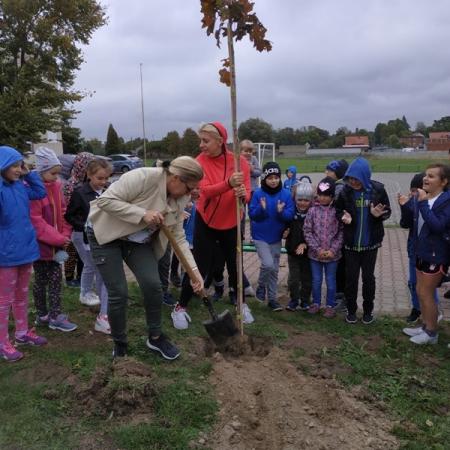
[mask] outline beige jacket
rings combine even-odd
[[[175,200],[167,197],[166,172],[161,168],[138,168],[124,174],[115,182],[99,197],[90,203],[90,209],[89,220],[92,224],[97,241],[102,245],[144,229],[148,226],[142,219],[148,209],[161,212],[165,217],[164,223],[170,229],[191,266],[197,267],[186,239],[183,227],[183,211],[189,199],[187,195]],[[167,239],[163,232],[159,232],[152,241],[155,255],[159,260],[164,254],[167,246]]]

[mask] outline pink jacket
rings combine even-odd
[[[31,202],[31,220],[36,231],[40,252],[40,259],[49,261],[53,259],[56,251],[65,245],[67,238],[70,239],[72,228],[64,219],[66,207],[62,191],[62,184],[59,180],[52,183],[44,182],[47,193],[46,198],[39,200],[35,200]]]

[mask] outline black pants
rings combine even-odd
[[[226,263],[229,279],[230,286],[237,292],[237,277],[236,256],[237,236],[236,227],[226,230],[220,230],[214,229],[205,224],[199,213],[195,215],[195,220],[193,246],[193,253],[198,269],[204,280],[205,280],[213,274],[209,273],[215,268],[215,255],[216,245],[219,246]],[[182,284],[182,288],[179,302],[181,306],[186,307],[193,293],[188,276],[184,276]]]
[[[346,276],[345,261],[345,254],[343,251],[343,256],[339,259],[337,267],[336,276],[336,292],[339,293],[344,293],[345,291],[345,280]]]
[[[309,258],[306,256],[288,255],[288,265],[289,269],[288,282],[288,287],[291,300],[299,300],[303,303],[310,303],[310,300],[312,288],[312,278],[310,262]]]
[[[359,275],[361,270],[362,281],[363,310],[364,314],[371,314],[374,308],[375,288],[376,289],[374,272],[378,249],[357,252],[352,250],[344,250],[345,256],[346,272],[345,295],[347,303],[348,314],[355,314],[358,307],[357,302]]]

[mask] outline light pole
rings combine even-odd
[[[146,141],[145,122],[144,109],[143,88],[142,65],[144,64],[140,63],[140,77],[141,97],[141,109],[142,121],[143,141],[143,146],[144,162],[144,166],[146,166],[147,153],[146,152]]]

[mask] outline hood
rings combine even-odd
[[[95,159],[94,155],[90,153],[86,152],[81,152],[75,157],[72,168],[71,173],[71,181],[76,184],[84,182],[86,177],[86,170],[88,165],[91,160]]]
[[[285,173],[286,173],[286,176],[288,171],[292,172],[294,176],[293,178],[295,178],[297,173],[297,169],[295,165],[291,165],[293,166],[289,166]]]
[[[351,163],[345,174],[345,178],[351,177],[355,178],[361,182],[365,191],[371,190],[371,171],[370,166],[368,162],[365,158],[358,157]]]
[[[211,122],[211,126],[212,124],[217,130],[222,138],[223,142],[222,145],[222,149],[225,153],[227,150],[227,141],[228,137],[226,128],[224,126],[221,122],[215,121],[217,122]]]
[[[23,160],[23,155],[13,148],[8,146],[0,146],[0,171],[2,171],[6,169],[19,161]]]

